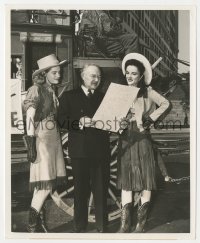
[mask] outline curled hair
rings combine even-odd
[[[139,71],[141,76],[144,74],[145,68],[143,64],[139,61],[135,59],[132,59],[128,60],[125,64],[125,71],[127,67],[130,66],[136,66],[137,67]]]
[[[45,78],[46,76],[46,72],[42,71],[44,72],[42,72],[38,74],[33,77],[32,78],[34,84],[42,84],[46,82]]]
[[[138,69],[139,70],[141,79],[140,80],[137,85],[138,89],[139,87],[140,89],[138,93],[137,97],[143,97],[147,98],[147,84],[146,86],[145,81],[143,75],[145,71],[145,68],[143,64],[139,61],[135,59],[132,59],[128,60],[125,64],[125,71],[128,66],[136,66]]]

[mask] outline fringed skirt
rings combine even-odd
[[[30,189],[32,192],[35,188],[38,190],[44,189],[49,190],[54,190],[58,185],[62,185],[66,184],[66,171],[61,142],[60,135],[56,122],[50,118],[47,118],[36,124],[37,127],[35,132],[36,136],[36,141],[37,157],[35,162],[30,164]]]
[[[136,122],[132,122],[129,126],[128,129],[123,132],[119,139],[118,160],[118,168],[117,173],[118,175],[117,180],[117,184],[118,188],[128,191],[156,190],[155,166],[155,163],[153,150],[150,133],[140,133],[136,125]]]

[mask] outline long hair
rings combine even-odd
[[[48,71],[44,71],[38,74],[33,77],[32,76],[32,80],[34,84],[40,84],[40,85],[45,83],[46,81],[46,72]]]
[[[139,87],[140,89],[138,93],[137,97],[145,97],[146,99],[147,95],[147,85],[145,83],[144,76],[145,68],[143,64],[139,61],[135,59],[132,59],[128,60],[125,64],[125,71],[128,66],[136,66],[138,69],[139,70],[141,79],[139,81],[137,85],[138,89]]]

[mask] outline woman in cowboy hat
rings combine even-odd
[[[151,197],[151,191],[156,189],[154,152],[153,149],[149,129],[150,125],[154,123],[169,107],[169,101],[167,100],[149,86],[152,78],[152,69],[148,60],[142,55],[138,53],[129,53],[124,58],[122,62],[122,70],[128,85],[140,88],[138,93],[137,98],[130,108],[129,112],[126,118],[121,121],[120,127],[124,129],[124,130],[120,137],[119,143],[118,166],[118,177],[117,184],[120,189],[122,189],[121,196],[122,202],[121,225],[119,232],[121,233],[130,232],[131,228],[131,209],[133,192],[140,193],[141,197],[138,204],[137,219],[137,224],[134,232],[142,232],[147,218],[147,213]],[[168,180],[167,172],[165,170],[163,174],[166,178],[164,179]],[[156,105],[159,107],[156,110]]]
[[[60,78],[60,66],[68,61],[59,62],[54,54],[50,54],[37,61],[39,69],[34,72],[32,76],[34,85],[29,88],[24,104],[24,106],[26,113],[26,124],[27,134],[24,138],[28,151],[28,159],[31,163],[30,168],[30,188],[33,192],[33,196],[29,213],[29,222],[27,228],[28,232],[40,232],[42,228],[43,232],[47,232],[44,219],[44,209],[43,205],[48,195],[56,190],[57,186],[66,182],[66,173],[59,131],[56,122],[56,115],[58,104],[58,100],[52,87],[58,83]]]

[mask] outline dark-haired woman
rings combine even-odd
[[[169,107],[169,101],[167,100],[149,86],[152,78],[152,69],[150,63],[143,55],[136,53],[130,53],[125,56],[122,62],[122,70],[128,85],[140,88],[136,99],[130,108],[129,112],[125,120],[127,122],[125,126],[123,124],[124,132],[120,135],[118,161],[118,178],[117,183],[119,188],[122,190],[121,195],[122,202],[121,225],[119,232],[121,233],[130,232],[131,228],[131,210],[133,194],[135,192],[141,195],[141,197],[138,203],[137,220],[137,224],[134,232],[143,232],[147,217],[147,215],[151,197],[151,191],[156,189],[154,152],[153,150],[149,128]],[[168,180],[167,172],[165,180]],[[156,105],[159,107],[156,110]]]
[[[44,203],[48,195],[56,190],[57,186],[66,183],[66,173],[59,130],[56,121],[56,116],[58,105],[58,101],[53,88],[54,85],[58,84],[60,77],[60,65],[64,64],[66,61],[59,62],[54,54],[52,54],[37,61],[39,68],[32,75],[34,84],[29,89],[24,103],[24,107],[26,112],[26,126],[27,134],[24,138],[28,148],[28,159],[30,163],[30,190],[33,191],[33,196],[29,213],[29,220],[27,228],[28,232],[42,232],[41,231],[47,232],[44,215]]]

